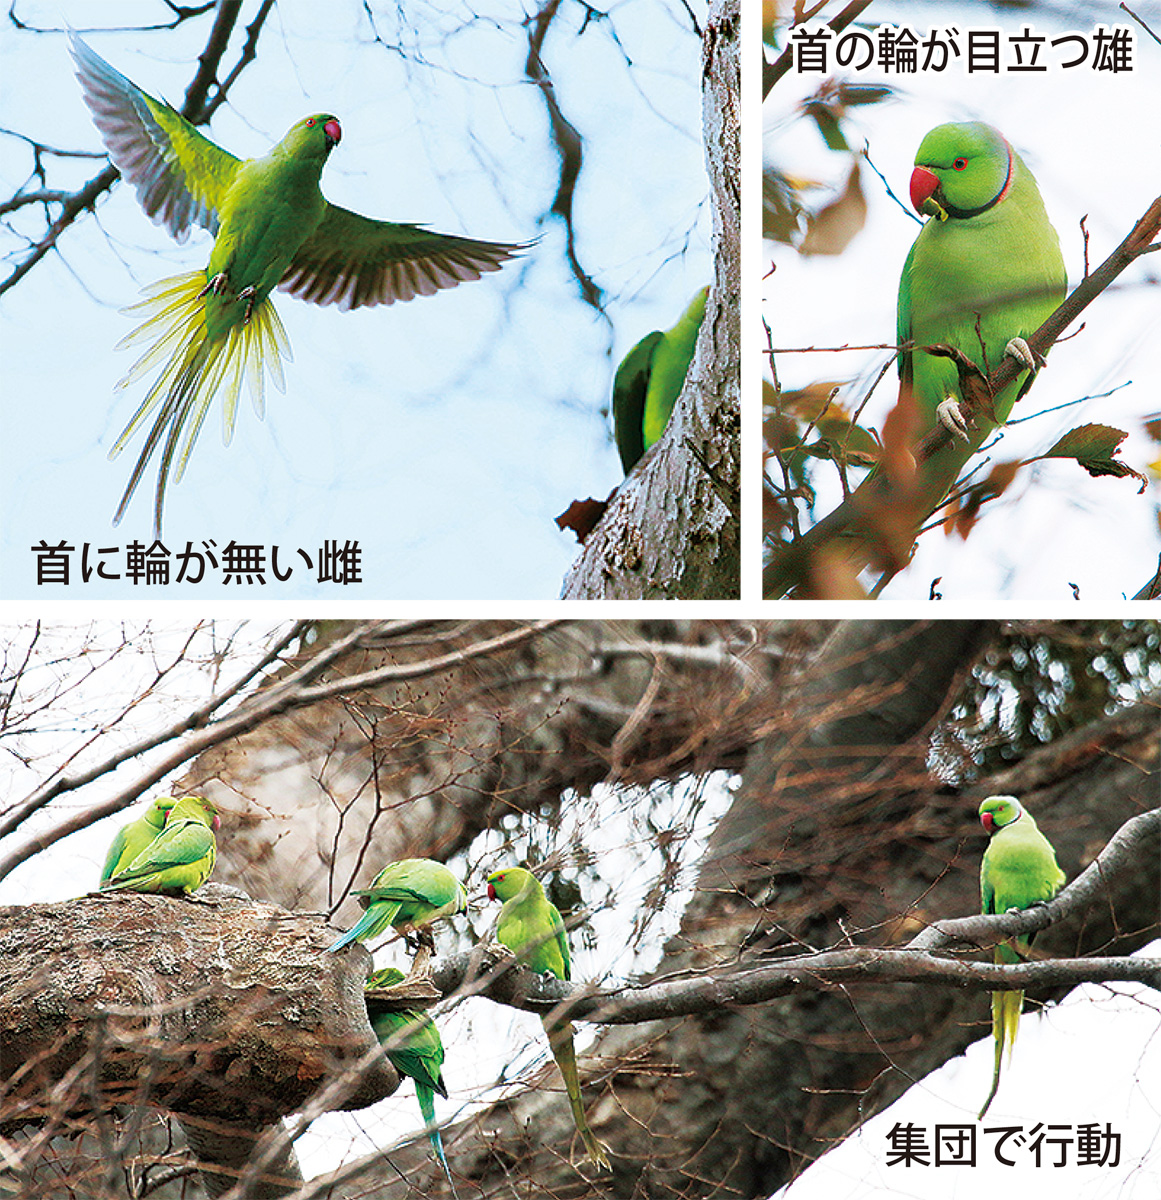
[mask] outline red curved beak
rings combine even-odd
[[[994,825],[994,818],[992,813],[986,812],[980,816],[981,823],[989,834],[992,833]]]
[[[924,167],[918,166],[914,169],[910,182],[910,197],[913,207],[922,214],[924,204],[933,194],[939,185],[938,178],[931,171]]]
[[[331,147],[338,144],[341,140],[341,128],[337,120],[332,119],[324,124],[324,131],[327,136],[328,142]]]
[[[487,889],[488,897],[490,900],[494,900],[497,898],[495,889],[493,885],[489,882]]]

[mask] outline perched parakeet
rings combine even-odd
[[[161,363],[160,374],[111,451],[114,458],[153,412],[155,417],[113,521],[119,522],[153,454],[161,450],[154,509],[154,537],[159,537],[167,482],[176,457],[175,480],[179,480],[216,391],[224,385],[223,438],[228,443],[233,431],[239,390],[245,377],[258,415],[264,411],[264,370],[283,391],[282,359],[291,357],[287,337],[269,297],[275,286],[316,304],[338,304],[341,310],[408,300],[494,272],[522,246],[445,235],[416,226],[369,219],[327,202],[318,187],[323,165],[342,135],[338,120],[326,113],[305,117],[263,158],[240,160],[206,138],[169,105],[141,91],[70,32],[70,43],[84,97],[114,164],[134,187],[145,212],[181,242],[195,223],[216,236],[206,269],[160,281],[146,291],[147,299],[134,308],[147,319],[120,344],[152,344],[119,386],[127,386]]]
[[[981,911],[985,914],[995,914],[1028,907],[1051,900],[1065,882],[1065,876],[1058,866],[1053,848],[1037,827],[1035,820],[1014,797],[1001,795],[987,798],[980,804],[979,817],[990,838],[981,866]],[[1006,1046],[1010,1058],[1018,1028],[1024,996],[1023,991],[998,991],[992,993],[993,1034],[995,1041],[994,1073],[991,1089],[978,1117],[982,1119],[998,1090],[1002,1056]],[[1015,948],[1003,943],[997,944],[993,958],[997,964],[1018,963],[1032,943],[1034,934],[1015,938]]]
[[[929,512],[949,490],[963,466],[996,426],[977,412],[974,428],[968,429],[956,403],[959,390],[956,367],[950,359],[926,353],[918,347],[940,343],[954,346],[989,374],[1007,353],[1030,366],[1034,365],[1025,341],[1062,302],[1066,288],[1066,273],[1055,229],[1049,221],[1034,176],[1002,135],[988,124],[972,123],[938,125],[920,143],[910,183],[910,198],[917,211],[929,217],[908,254],[899,283],[897,329],[899,344],[913,342],[916,349],[900,352],[899,369],[904,391],[909,387],[920,415],[924,434],[939,420],[954,433],[951,445],[936,453],[923,467],[922,498]],[[996,423],[1006,421],[1026,374],[993,398]]]
[[[119,829],[108,850],[100,877],[100,886],[105,887],[107,881],[128,864],[159,835],[171,810],[176,802],[175,797],[157,797],[140,817]]]
[[[436,1093],[446,1098],[448,1094],[441,1074],[445,1053],[438,1030],[430,1017],[420,1009],[394,1010],[386,1008],[369,993],[366,998],[371,1025],[392,1064],[398,1072],[413,1079],[417,1098],[431,1145],[455,1196],[456,1192],[442,1144],[440,1132],[435,1120],[434,1097]],[[403,973],[395,968],[386,968],[372,973],[365,985],[368,991],[392,987],[405,979]]]
[[[182,895],[195,891],[211,876],[216,856],[215,830],[221,825],[214,804],[201,796],[187,796],[175,802],[163,829],[137,856],[102,885],[107,890],[128,890],[137,892]]]
[[[561,980],[570,980],[571,966],[567,935],[560,912],[548,899],[539,881],[527,870],[516,866],[495,871],[487,877],[489,899],[504,901],[497,922],[496,936],[499,942],[510,949],[521,962],[537,973],[548,973]],[[573,1042],[573,1027],[570,1022],[544,1017],[543,1022],[552,1052],[563,1077],[575,1125],[582,1138],[588,1159],[598,1166],[608,1170],[609,1162],[604,1148],[590,1130],[585,1116]]]
[[[656,330],[648,334],[628,352],[615,373],[612,401],[615,439],[626,476],[663,433],[682,388],[692,358],[703,319],[709,290],[708,286],[698,291],[680,320],[668,331]]]
[[[366,911],[356,924],[337,939],[328,949],[333,953],[356,941],[363,942],[379,936],[391,927],[405,933],[420,932],[438,919],[464,912],[467,906],[467,896],[461,884],[445,865],[428,859],[405,859],[388,864],[374,879],[370,887],[352,892]]]

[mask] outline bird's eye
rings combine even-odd
[[[307,127],[312,127],[315,123],[314,118],[307,118],[306,123]]]
[[[960,157],[954,160],[953,165],[954,169],[958,171],[963,171],[967,165],[967,159],[963,157]]]

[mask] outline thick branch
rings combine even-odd
[[[1156,860],[1161,829],[1161,809],[1155,809],[1136,816],[1125,822],[1092,863],[1051,901],[1025,910],[993,915],[982,915],[936,922],[910,942],[908,949],[929,951],[957,943],[983,944],[1004,937],[1035,933],[1091,907],[1107,890],[1108,879],[1139,864]]]
[[[1065,920],[1077,918],[1104,900],[1109,876],[1141,870],[1156,860],[1161,832],[1161,808],[1129,819],[1090,865],[1050,903],[1022,911],[993,915],[980,915],[936,922],[903,948],[845,947],[639,985],[600,988],[539,976],[486,947],[442,960],[435,969],[435,986],[446,995],[463,990],[520,1009],[601,1024],[625,1024],[718,1011],[729,1006],[760,1004],[799,989],[830,990],[841,983],[865,980],[936,983],[985,990],[1072,986],[1089,981],[1136,981],[1161,989],[1161,960],[1126,957],[1058,959],[1003,966],[937,957],[930,952],[955,943],[984,945],[1018,934],[1034,933]]]

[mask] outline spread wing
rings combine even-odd
[[[300,248],[278,287],[306,301],[322,305],[337,304],[342,310],[405,301],[480,278],[483,273],[496,271],[525,245],[483,241],[435,232],[416,225],[387,222],[368,218],[331,204],[317,230]]]
[[[134,187],[143,210],[157,223],[163,224],[177,241],[184,241],[192,223],[217,233],[221,203],[241,163],[237,158],[208,139],[167,103],[149,96],[102,59],[70,29],[70,46],[85,101],[115,166]]]

